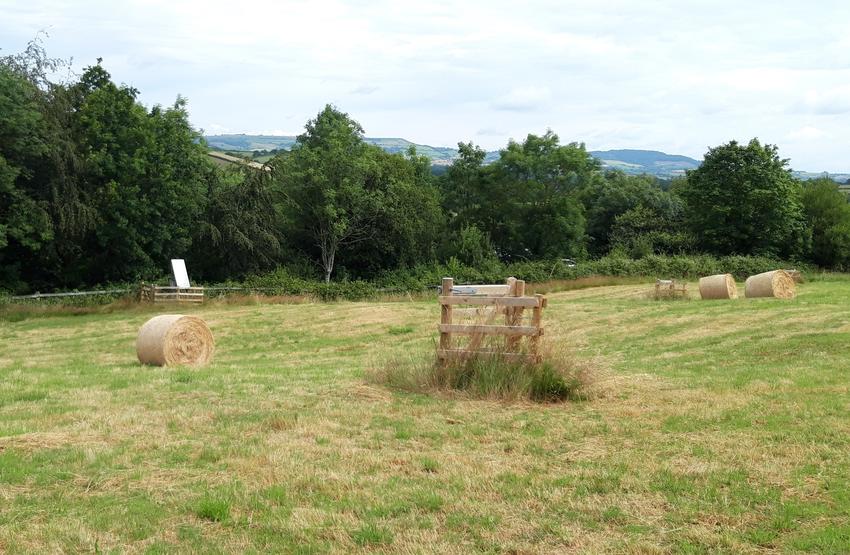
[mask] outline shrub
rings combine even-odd
[[[368,299],[376,296],[377,292],[375,286],[371,283],[363,281],[353,281],[349,282],[314,283],[307,287],[305,292],[322,301],[347,300],[352,301]]]
[[[280,267],[268,273],[251,276],[245,279],[243,285],[249,288],[258,290],[266,293],[280,295],[297,295],[305,292],[311,282],[295,276],[290,271],[283,267]]]

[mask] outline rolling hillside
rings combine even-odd
[[[621,149],[620,150],[590,151],[590,154],[600,160],[604,168],[618,170],[631,174],[648,174],[664,178],[684,175],[686,170],[697,168],[701,162],[690,157],[651,150]],[[230,134],[206,136],[205,139],[212,150],[232,152],[269,151],[279,149],[290,149],[295,142],[296,136]],[[439,147],[417,144],[402,138],[366,137],[365,141],[392,153],[404,153],[413,145],[418,154],[427,156],[435,166],[449,166],[458,155],[457,149],[449,147]],[[818,172],[795,171],[794,176],[803,179],[812,179],[826,175]],[[850,180],[850,173],[829,174],[838,183],[844,183]],[[484,162],[489,163],[497,159],[499,155],[498,151],[489,151]]]
[[[604,167],[621,170],[626,173],[635,173],[640,174],[645,173],[660,176],[668,176],[683,175],[685,170],[698,168],[700,162],[687,156],[667,154],[659,151],[645,150],[625,150],[590,151],[590,154],[601,161]]]
[[[247,135],[238,134],[224,135],[205,136],[206,140],[211,149],[223,151],[251,151],[285,149],[290,149],[296,140],[296,136]],[[378,146],[388,152],[393,153],[405,153],[411,146],[415,146],[418,154],[427,156],[437,165],[449,165],[457,156],[458,152],[455,148],[445,147],[434,147],[427,145],[416,144],[401,138],[372,138],[366,137],[365,142]],[[487,154],[489,158],[494,159],[499,155],[495,152]]]

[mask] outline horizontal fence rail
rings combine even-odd
[[[157,303],[162,302],[178,302],[203,303],[205,295],[203,287],[192,287],[184,288],[173,286],[162,286],[150,285],[148,286],[143,286],[140,291],[140,300]]]

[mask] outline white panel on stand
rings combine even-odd
[[[172,259],[171,261],[173,277],[175,284],[178,288],[189,288],[190,284],[184,260],[182,259]]]

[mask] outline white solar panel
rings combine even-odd
[[[186,288],[190,287],[190,284],[184,260],[182,259],[172,259],[171,262],[174,281],[176,286],[180,288]]]

